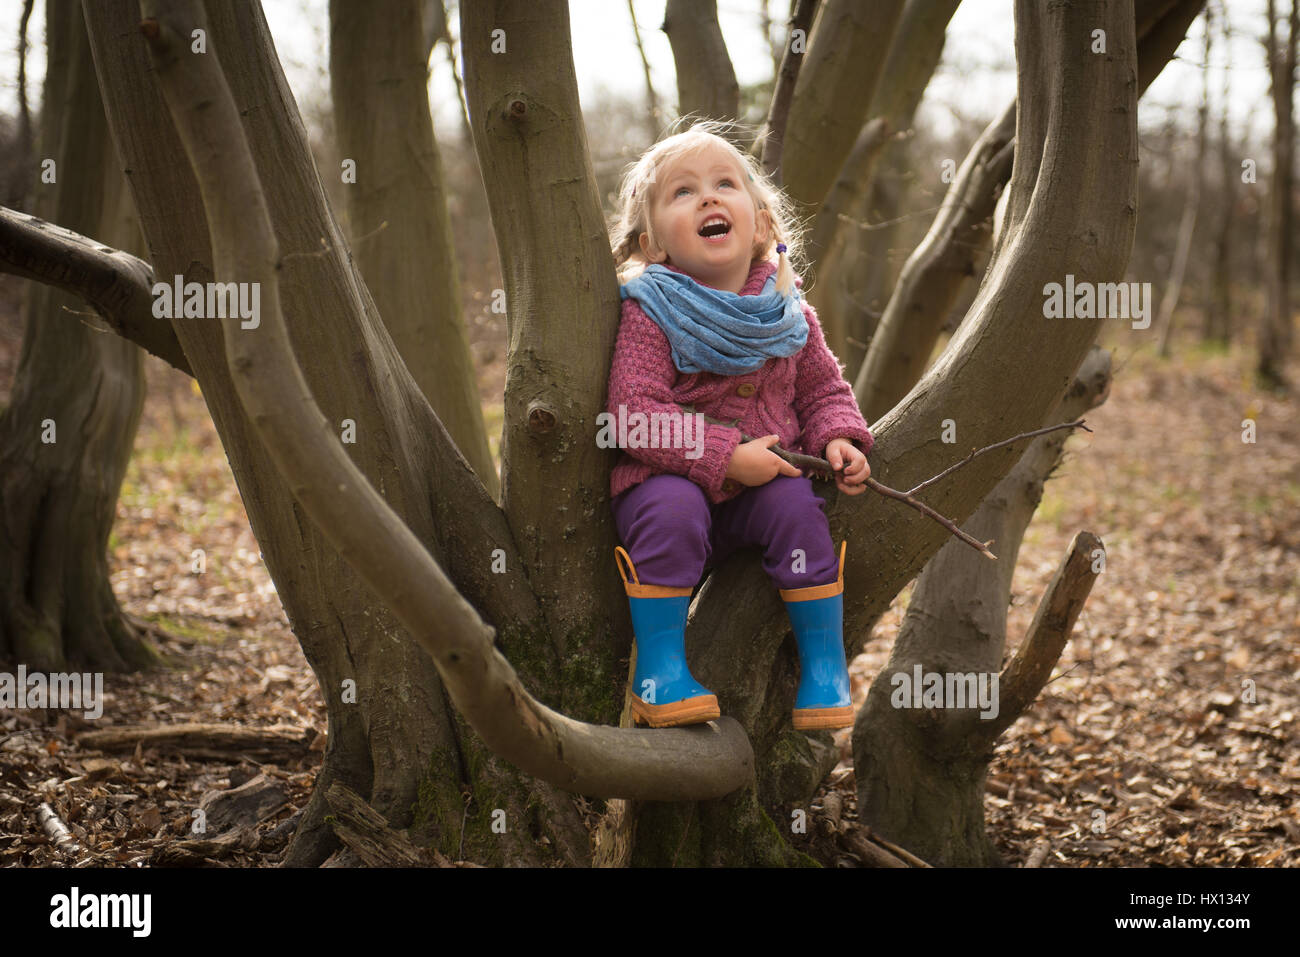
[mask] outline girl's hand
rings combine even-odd
[[[767,483],[780,474],[797,477],[802,474],[800,470],[769,450],[772,445],[779,444],[780,436],[773,434],[740,444],[734,449],[725,477],[738,481],[747,486],[759,486]]]
[[[865,482],[870,474],[870,467],[864,454],[848,439],[838,438],[827,444],[826,451],[826,459],[836,470],[836,485],[841,492],[848,495],[856,495],[865,491]]]

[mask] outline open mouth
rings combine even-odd
[[[700,236],[706,239],[710,239],[719,240],[725,237],[731,230],[731,224],[720,217],[712,217],[705,222],[698,232]]]

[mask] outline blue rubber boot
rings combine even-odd
[[[618,568],[628,595],[636,642],[636,655],[631,702],[634,722],[657,728],[702,723],[721,717],[716,695],[695,681],[686,663],[684,633],[692,592],[691,588],[640,584],[628,553],[620,546],[616,548],[616,564],[625,560],[631,582],[620,563]]]
[[[793,627],[800,655],[801,677],[792,718],[794,728],[800,730],[836,729],[852,726],[854,718],[843,638],[843,570],[846,541],[841,545],[838,580],[834,583],[797,589],[781,589],[780,593]]]

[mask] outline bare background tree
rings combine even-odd
[[[0,414],[0,644],[0,654],[52,672],[71,666],[110,671],[140,668],[155,659],[119,606],[109,583],[106,551],[117,500],[144,399],[142,352],[137,346],[108,332],[79,297],[47,286],[35,286],[26,303],[23,349],[8,406]],[[133,211],[109,137],[80,9],[52,2],[47,7],[49,49],[36,166],[29,169],[35,214],[124,250],[141,251]]]
[[[1291,0],[1289,16],[1285,12],[1285,1],[1279,13],[1276,0],[1268,0],[1266,52],[1270,75],[1274,122],[1268,244],[1268,308],[1262,315],[1258,333],[1259,375],[1264,384],[1280,387],[1287,386],[1280,365],[1289,353],[1293,339],[1290,290],[1290,278],[1295,247],[1293,182],[1294,176],[1295,127],[1292,101],[1296,74],[1297,44],[1300,40],[1300,15],[1296,0]]]

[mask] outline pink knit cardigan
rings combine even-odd
[[[712,418],[738,422],[738,427],[707,424],[702,456],[687,458],[690,448],[624,448],[611,474],[611,497],[659,473],[681,474],[701,487],[711,503],[721,503],[741,493],[746,487],[725,475],[742,431],[755,438],[776,433],[783,448],[823,457],[827,443],[836,438],[849,439],[866,454],[875,442],[837,359],[828,348],[813,308],[803,304],[809,330],[805,346],[793,356],[769,359],[754,372],[733,377],[709,372],[683,374],[674,367],[668,338],[634,298],[623,300],[621,321],[609,378],[607,411],[616,417],[622,404],[626,413],[682,413],[677,404],[688,405]],[[777,267],[768,260],[754,263],[740,294],[754,296]]]

